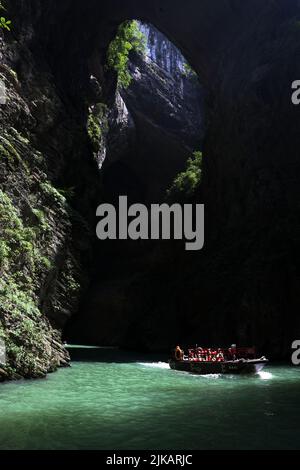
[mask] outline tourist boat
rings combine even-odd
[[[256,358],[256,353],[255,348],[238,348],[234,345],[227,349],[219,348],[203,348],[195,347],[188,350],[187,357],[184,352],[178,345],[173,352],[172,357],[169,362],[170,368],[175,370],[189,372],[195,374],[205,375],[210,374],[255,374],[262,370],[269,361],[264,356],[260,358]]]

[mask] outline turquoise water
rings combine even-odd
[[[139,449],[187,449],[300,449],[300,368],[268,366],[260,375],[247,377],[213,376],[195,376],[170,370],[167,364],[131,358],[131,362],[75,362],[72,368],[61,370],[44,380],[4,384],[0,385],[0,449]]]

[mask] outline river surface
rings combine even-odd
[[[93,352],[91,356],[77,354],[71,369],[63,369],[43,380],[0,384],[0,449],[85,449],[126,450],[221,449],[300,449],[300,369],[287,366],[269,366],[257,376],[196,376],[170,370],[166,362],[117,353],[111,357]]]

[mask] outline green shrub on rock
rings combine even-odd
[[[146,40],[144,34],[139,30],[138,21],[126,21],[119,26],[117,34],[115,38],[110,44],[107,57],[108,62],[108,66],[116,71],[118,75],[118,83],[119,87],[128,88],[132,80],[131,76],[128,70],[129,54],[133,51],[141,54],[145,52],[146,46]]]
[[[99,145],[100,139],[101,141],[102,132],[99,121],[97,117],[91,113],[88,118],[87,128],[89,137],[93,147],[93,150],[98,151]]]
[[[97,103],[89,109],[89,113],[88,117],[87,128],[88,135],[93,148],[93,151],[97,153],[100,151],[103,140],[109,129],[108,118],[108,109],[106,105],[102,103]]]
[[[9,31],[10,31],[11,27],[11,21],[6,19],[5,17],[1,16],[0,19],[0,28],[5,29]],[[3,10],[5,10],[5,8],[2,2],[0,0],[0,11]]]
[[[199,187],[201,182],[202,172],[202,153],[199,151],[194,152],[192,157],[188,159],[187,164],[186,170],[179,174],[175,179],[171,187],[168,192],[168,197],[175,200],[179,200],[179,201],[191,198]]]

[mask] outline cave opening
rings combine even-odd
[[[106,103],[95,103],[90,106],[87,128],[93,140],[94,154],[100,169],[101,202],[117,205],[120,196],[127,196],[129,204],[139,203],[148,206],[169,201],[182,203],[194,200],[199,194],[200,181],[203,143],[206,130],[206,91],[199,77],[177,47],[160,31],[153,24],[135,20],[127,21],[121,24],[108,49],[105,72],[111,81],[115,80],[114,90],[109,95],[109,111]],[[158,333],[162,326],[160,314],[151,314],[156,281],[167,274],[166,266],[174,256],[178,259],[178,243],[165,243],[149,241],[114,240],[98,241],[95,244],[93,265],[91,269],[90,283],[83,297],[78,313],[71,318],[65,329],[65,338],[70,343],[160,350],[171,345],[174,340],[183,340],[185,329],[177,317],[167,341]],[[175,288],[169,285],[158,294],[163,297],[165,308],[173,310],[174,295],[169,291]],[[122,41],[132,42],[133,46],[125,51],[126,57],[119,58],[124,52]],[[135,291],[144,292],[145,299],[136,300]],[[195,185],[194,191],[185,186],[190,183]],[[140,312],[141,304],[145,304],[144,312]],[[91,75],[93,87],[97,80]],[[150,287],[154,276],[153,293]],[[129,29],[133,37],[127,37]],[[189,181],[190,176],[198,181]],[[97,133],[98,124],[102,131]],[[135,47],[138,38],[139,46]],[[163,331],[168,327],[164,324]]]

